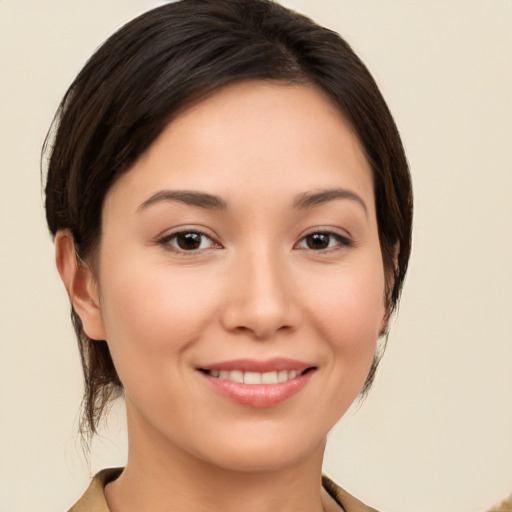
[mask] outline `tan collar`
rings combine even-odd
[[[379,512],[376,510],[367,506],[341,488],[328,477],[324,475],[322,477],[322,483],[324,488],[329,494],[342,508],[346,512]]]
[[[116,479],[122,472],[124,468],[111,468],[100,471],[94,478],[86,491],[80,499],[68,512],[110,512],[105,499],[104,490],[105,486],[110,482]],[[326,476],[322,476],[322,480],[323,486],[329,495],[345,512],[378,512],[374,509],[368,507],[345,491]]]
[[[124,468],[108,468],[110,469],[105,469],[96,474],[86,491],[78,501],[68,512],[110,512],[105,498],[104,491],[105,486],[110,482],[116,479],[122,472]]]

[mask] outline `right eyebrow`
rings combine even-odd
[[[186,204],[214,210],[224,210],[227,208],[227,204],[223,199],[218,196],[202,192],[194,191],[168,190],[161,190],[151,196],[138,206],[137,213],[139,213],[150,206],[163,201],[177,201]]]
[[[331,189],[327,189],[316,192],[307,192],[298,196],[294,203],[295,208],[305,209],[314,207],[331,201],[340,199],[353,201],[360,205],[364,211],[366,216],[368,216],[368,209],[362,198],[354,192],[350,190],[342,188],[335,188]]]

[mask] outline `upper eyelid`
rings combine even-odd
[[[157,238],[166,239],[172,238],[181,234],[194,233],[199,234],[206,237],[210,239],[213,239],[213,237],[207,233],[204,232],[196,229],[182,229],[174,231],[162,235]]]
[[[201,226],[191,226],[186,225],[168,229],[163,231],[154,238],[158,241],[165,239],[168,239],[183,233],[197,233],[205,236],[210,239],[214,241],[218,241],[218,237],[212,232],[208,228]]]
[[[350,241],[350,237],[347,236],[336,232],[330,231],[313,231],[311,232],[306,234],[299,239],[299,242],[303,241],[306,238],[313,235],[318,234],[327,235],[333,237],[333,238],[343,240]]]
[[[348,230],[331,226],[315,226],[304,231],[302,235],[300,236],[300,240],[306,237],[316,233],[322,233],[329,234],[350,240],[354,239],[352,235]]]

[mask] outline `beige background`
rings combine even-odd
[[[413,259],[400,314],[392,330],[389,347],[374,388],[365,405],[344,418],[331,437],[325,470],[346,488],[378,508],[395,512],[480,512],[512,491],[512,97],[512,0],[290,0],[286,2],[343,34],[371,68],[395,115],[409,156],[415,185],[416,211]],[[44,224],[38,171],[40,146],[59,100],[85,60],[109,33],[138,13],[158,3],[150,0],[0,0],[0,424],[0,512],[64,511],[84,489],[91,474],[101,467],[123,464],[125,448],[122,414],[114,415],[110,430],[95,443],[89,462],[84,458],[75,431],[81,392],[81,375],[74,339],[68,319],[68,304],[54,269],[52,247]]]

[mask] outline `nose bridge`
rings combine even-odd
[[[223,315],[225,326],[232,330],[245,331],[249,332],[258,339],[268,338],[278,331],[292,328],[296,321],[293,314],[293,299],[290,292],[291,288],[290,283],[287,278],[288,274],[285,258],[274,248],[260,244],[249,247],[236,257],[231,270],[230,287]]]

